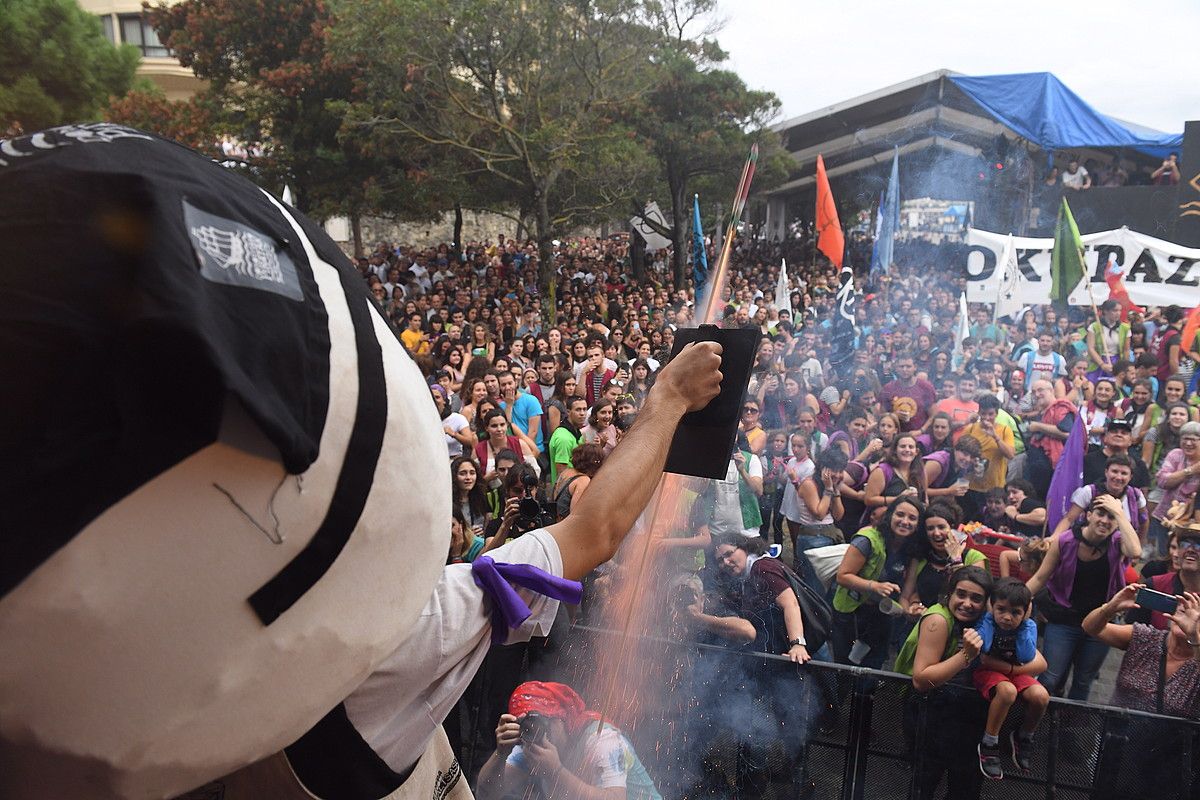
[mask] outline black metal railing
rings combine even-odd
[[[881,800],[928,796],[955,799],[946,773],[931,794],[920,794],[917,786],[947,771],[978,776],[976,745],[987,705],[973,687],[950,685],[924,696],[914,691],[907,675],[815,661],[801,667],[783,657],[702,644],[642,639],[661,651],[668,647],[685,670],[666,686],[643,724],[629,725],[625,731],[666,800],[729,797],[800,797]],[[1000,800],[1109,798],[1167,800],[1200,800],[1200,783],[1195,774],[1200,756],[1200,722],[1055,698],[1051,703],[1030,750],[1030,772],[1017,772],[1005,751],[1005,780],[984,782],[979,797]],[[581,686],[592,656],[614,632],[576,627],[572,632],[573,644],[585,636],[591,639],[586,646],[564,648],[558,679]],[[459,756],[470,777],[489,755],[486,733],[464,743]],[[465,699],[458,718],[484,732],[493,730],[497,721],[478,717],[483,708]],[[1017,704],[1002,731],[1002,742],[1020,717]],[[479,675],[483,683],[517,681],[516,676]]]

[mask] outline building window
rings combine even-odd
[[[110,14],[100,15],[104,36],[112,43],[117,44],[115,33],[115,29],[113,16]]]
[[[172,55],[168,48],[162,45],[155,30],[151,27],[146,19],[140,14],[128,14],[119,17],[123,42],[138,47],[144,57],[168,57]]]

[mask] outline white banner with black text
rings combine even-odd
[[[1132,302],[1144,306],[1177,305],[1186,308],[1200,305],[1200,249],[1186,247],[1123,228],[1082,236],[1086,266],[1085,277],[1072,292],[1069,299],[1071,305],[1088,305],[1092,302],[1088,290],[1089,282],[1096,304],[1108,299],[1109,290],[1104,278],[1104,270],[1111,256],[1115,255],[1117,265],[1124,274],[1124,281]],[[1015,289],[1015,298],[1022,305],[1048,304],[1051,285],[1050,264],[1054,239],[1013,237],[1015,256],[1005,268],[1005,247],[1010,235],[970,229],[967,238],[969,249],[967,260],[967,298],[970,302],[995,303],[1003,288]]]

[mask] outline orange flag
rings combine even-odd
[[[844,235],[841,228],[836,207],[827,176],[822,156],[818,155],[816,166],[816,184],[817,188],[816,205],[816,224],[818,235],[818,249],[837,267],[841,268],[845,246]]]
[[[1179,342],[1181,349],[1181,355],[1189,351],[1198,331],[1200,331],[1200,305],[1190,312]]]

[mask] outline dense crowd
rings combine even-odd
[[[916,783],[927,797],[947,773],[954,797],[978,796],[980,780],[1003,778],[1003,755],[1025,772],[1040,717],[1053,694],[1200,720],[1200,530],[1189,527],[1200,477],[1200,340],[1181,341],[1185,312],[1175,307],[1123,313],[1114,300],[1097,309],[1033,307],[999,320],[990,306],[974,307],[960,334],[961,250],[920,241],[901,243],[890,274],[858,285],[857,332],[853,359],[839,371],[830,363],[838,270],[813,261],[811,240],[738,239],[721,304],[722,326],[756,329],[761,337],[725,479],[698,489],[685,526],[667,542],[685,635],[730,647],[900,671],[924,694],[955,683],[975,690],[978,702],[952,704],[931,747],[942,755]],[[632,425],[681,328],[697,323],[694,290],[670,286],[666,253],[653,254],[637,279],[624,238],[563,241],[555,250],[556,295],[539,294],[537,247],[498,236],[498,241],[420,249],[381,245],[357,266],[425,376],[442,421],[451,468],[453,519],[447,563],[467,561],[569,514]],[[553,642],[512,662],[490,656],[483,669],[510,673],[492,707],[496,754],[479,775],[479,796],[519,795],[522,780],[553,797],[548,777],[565,771],[585,786],[626,789],[628,797],[658,797],[653,781],[620,731],[613,727],[590,748],[575,745],[597,725],[572,688],[555,683],[517,684],[527,677],[552,677]],[[1124,652],[1112,697],[1092,698],[1092,686],[1112,648]],[[1066,487],[1067,512],[1054,508],[1052,478],[1079,460],[1083,478]],[[805,633],[821,626],[812,609],[829,601],[827,642],[809,642]],[[757,771],[748,755],[737,786],[751,797]],[[1020,724],[1000,743],[1001,727],[1012,707],[1021,706]],[[564,724],[527,734],[530,712]],[[550,640],[569,637],[574,611],[562,613]],[[775,296],[781,260],[788,259],[788,297]],[[1141,604],[1143,587],[1161,592],[1160,605]],[[787,709],[777,709],[778,731],[788,731]],[[474,734],[452,729],[452,742]]]

